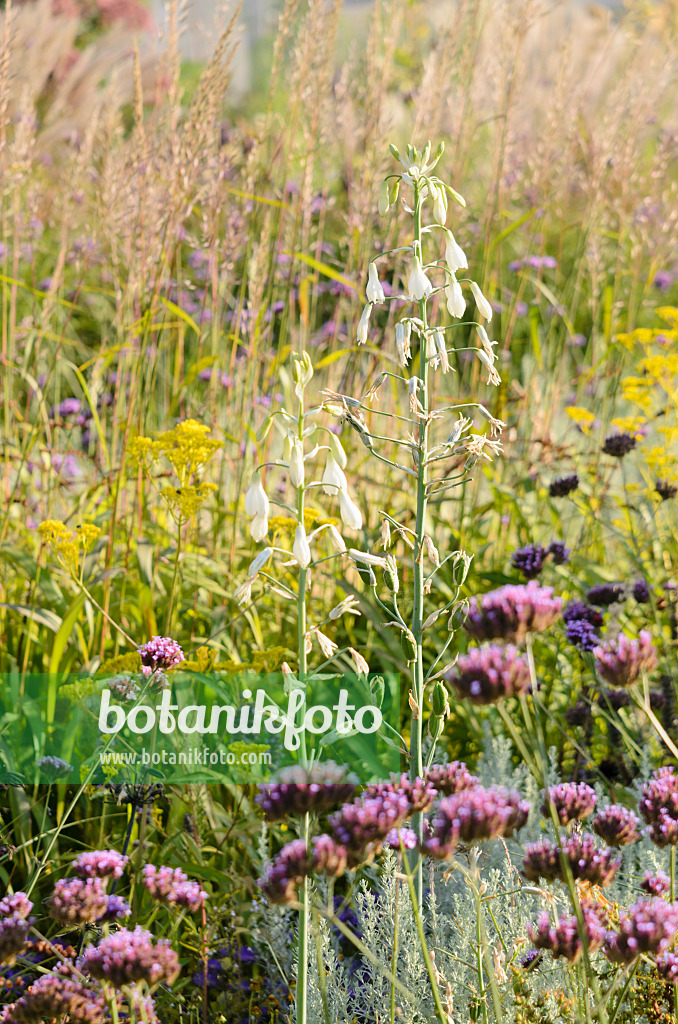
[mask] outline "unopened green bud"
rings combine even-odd
[[[463,585],[467,577],[472,559],[472,556],[463,551],[456,552],[452,561],[453,565],[452,574],[455,586],[460,587]]]
[[[403,629],[401,635],[401,650],[406,659],[408,664],[414,661],[417,655],[417,647],[415,638],[412,632],[408,629]]]
[[[447,690],[441,682],[437,682],[434,687],[432,697],[432,715],[436,718],[442,719],[446,717],[450,714],[450,708]]]
[[[378,203],[378,211],[381,216],[384,216],[388,211],[390,207],[389,195],[390,191],[389,180],[384,180],[381,185]]]
[[[399,582],[396,562],[392,555],[388,555],[387,558],[387,563],[383,570],[383,579],[386,586],[392,594],[397,594],[399,590]]]

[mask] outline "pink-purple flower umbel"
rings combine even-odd
[[[542,810],[545,815],[550,815],[549,804],[553,806],[560,824],[564,826],[576,820],[581,820],[589,816],[594,811],[597,799],[594,790],[585,783],[562,783],[552,787],[548,791],[548,799],[544,798]]]
[[[646,870],[643,880],[640,885],[640,888],[649,895],[655,897],[660,897],[669,893],[671,884],[669,876],[660,870],[655,874]]]
[[[611,883],[621,864],[621,860],[615,859],[611,850],[597,848],[593,836],[587,834],[570,836],[563,844],[562,851],[571,870],[573,878],[582,880],[604,887]],[[537,883],[542,878],[548,881],[565,880],[558,845],[547,840],[527,845],[522,870],[525,877],[530,881]]]
[[[178,868],[174,869],[163,866],[145,865],[143,869],[143,882],[152,898],[169,906],[185,908],[192,912],[201,909],[208,895],[197,882],[189,880],[185,873]]]
[[[434,764],[427,768],[425,772],[427,780],[441,793],[446,796],[470,789],[478,785],[480,780],[470,772],[466,764],[459,761],[453,761],[444,765]]]
[[[71,964],[61,963],[51,972],[40,976],[15,1003],[7,1007],[0,1017],[1,1024],[41,1024],[45,1021],[67,1018],[73,1024],[100,1024],[109,1019],[102,994],[84,984],[74,976]]]
[[[527,930],[530,939],[536,948],[550,951],[554,958],[562,957],[574,964],[580,960],[583,952],[583,946],[576,915],[561,918],[554,924],[548,912],[544,911],[539,914],[535,925],[528,925]],[[606,932],[598,914],[591,910],[583,909],[583,915],[588,951],[593,952],[600,948],[605,940]]]
[[[348,850],[348,866],[354,867],[379,853],[387,836],[393,828],[399,827],[412,814],[410,801],[404,793],[395,789],[380,796],[362,797],[352,803],[345,805],[330,817],[331,832],[336,841]]]
[[[627,912],[620,916],[618,932],[608,931],[605,946],[605,953],[612,962],[630,964],[641,954],[661,955],[669,948],[678,933],[678,903],[668,903],[662,898],[640,899],[629,908]]]
[[[311,852],[303,839],[293,840],[281,849],[259,881],[259,885],[267,899],[272,903],[291,903],[296,897],[296,891],[306,877],[314,872],[323,873],[331,877],[338,877],[345,872],[348,861],[347,849],[333,837],[324,834],[313,838]]]
[[[116,988],[142,981],[152,987],[161,982],[171,985],[179,975],[179,963],[177,955],[167,940],[162,939],[154,944],[152,934],[138,926],[134,930],[122,929],[103,938],[97,946],[88,946],[83,957],[83,967],[91,976],[110,983]]]
[[[53,892],[47,903],[50,915],[59,922],[71,925],[79,925],[93,923],[102,917],[108,910],[108,899],[100,878],[81,879],[76,877],[57,881]]]
[[[504,646],[492,645],[486,647],[472,650],[468,654],[459,656],[456,663],[446,676],[447,681],[454,686],[461,697],[465,697],[478,704],[490,704],[504,697],[509,697],[526,693],[530,685],[530,677],[528,664],[519,654],[517,648],[511,645]]]
[[[162,671],[176,666],[185,660],[181,646],[174,640],[168,637],[153,636],[151,640],[140,646],[138,650],[141,658],[142,671],[146,676],[158,671]]]
[[[526,823],[530,807],[517,792],[498,787],[487,788],[478,786],[443,799],[436,807],[432,823],[432,835],[424,842],[426,852],[435,859],[446,859],[453,856],[460,841],[468,843],[503,836],[509,836]]]
[[[678,845],[678,777],[671,766],[656,770],[643,788],[639,805],[639,810],[648,827],[647,832],[651,840],[659,847]]]
[[[480,596],[471,598],[464,627],[469,634],[480,641],[501,639],[515,643],[523,642],[529,632],[540,632],[548,629],[559,616],[562,608],[562,600],[554,596],[553,587],[541,587],[534,579],[524,585],[508,585]]]
[[[113,850],[106,850],[98,851],[83,852],[73,861],[72,868],[79,877],[84,879],[97,877],[102,878],[111,876],[117,880],[121,877],[129,858]]]
[[[598,675],[612,686],[623,687],[629,686],[639,680],[643,674],[649,672],[657,666],[657,656],[649,631],[642,630],[637,639],[632,639],[623,634],[593,649]]]
[[[321,814],[352,798],[357,784],[347,773],[345,768],[328,761],[317,763],[307,769],[300,765],[294,765],[279,771],[277,780],[259,786],[260,793],[254,800],[263,809],[266,820],[270,822],[284,820],[290,816],[302,816],[310,811]]]
[[[619,847],[628,845],[636,841],[641,837],[638,829],[640,822],[637,816],[629,809],[621,805],[611,804],[599,811],[592,823],[592,830],[610,846]]]

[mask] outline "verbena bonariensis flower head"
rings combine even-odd
[[[153,636],[151,640],[140,646],[138,650],[141,658],[142,672],[146,675],[150,675],[158,670],[165,670],[173,667],[185,660],[182,649],[176,641],[169,637]]]
[[[589,588],[586,593],[586,598],[589,604],[599,607],[606,607],[624,600],[625,593],[624,586],[619,583],[604,583],[595,585]]]
[[[412,780],[404,773],[398,777],[394,776],[391,782],[374,783],[367,786],[362,794],[362,799],[382,798],[392,796],[403,796],[407,798],[409,805],[409,814],[422,812],[430,808],[438,796],[438,791],[430,779],[417,778]]]
[[[106,913],[108,905],[106,892],[99,878],[82,879],[78,877],[58,880],[51,896],[46,902],[51,917],[63,923],[73,925],[93,923]]]
[[[603,452],[616,458],[621,459],[633,449],[636,445],[636,439],[632,434],[622,432],[609,435],[605,438],[602,448]]]
[[[569,560],[571,552],[562,541],[553,541],[549,544],[548,553],[556,565],[561,565],[566,564]]]
[[[310,811],[321,814],[352,798],[357,784],[344,767],[330,761],[316,763],[308,769],[300,765],[293,765],[278,772],[278,778],[270,783],[259,785],[259,795],[254,799],[264,812],[265,817],[268,822],[283,820],[291,816],[302,816]]]
[[[597,849],[593,835],[586,834],[572,835],[563,843],[563,852],[572,872],[573,877],[603,887],[611,883],[621,864],[621,860],[614,859],[611,849]],[[565,880],[560,858],[560,851],[558,845],[547,840],[526,845],[526,852],[523,862],[522,872],[528,880],[536,883],[542,878],[548,881]]]
[[[68,774],[72,771],[72,767],[68,762],[61,758],[51,755],[45,755],[38,760],[37,767],[41,769],[43,773],[54,779]]]
[[[599,811],[592,823],[592,829],[608,846],[619,847],[628,845],[636,841],[641,837],[638,829],[640,822],[637,816],[629,809],[621,805],[611,804]]]
[[[572,474],[557,478],[552,481],[549,487],[549,493],[551,497],[564,497],[576,490],[579,486],[579,478],[577,473]]]
[[[326,834],[322,834],[312,839],[312,851],[313,871],[335,878],[344,874],[347,868],[348,856],[345,847],[337,843],[334,838]]]
[[[672,951],[667,951],[657,958],[656,963],[657,969],[660,976],[673,985],[678,984],[678,952]]]
[[[562,615],[563,620],[567,623],[578,620],[583,620],[588,622],[597,628],[601,627],[604,621],[603,616],[597,609],[584,601],[573,600],[568,603],[563,610]]]
[[[296,890],[313,870],[313,858],[309,854],[305,840],[297,839],[285,845],[268,867],[264,875],[257,882],[270,903],[286,903],[293,902],[296,898]]]
[[[600,642],[600,636],[597,628],[585,619],[578,619],[574,618],[566,623],[565,632],[566,639],[575,646],[581,650],[586,651],[590,651],[597,647]]]
[[[631,906],[626,913],[620,916],[618,932],[608,931],[605,946],[605,953],[612,962],[630,964],[641,954],[659,955],[665,952],[672,943],[678,933],[678,903],[668,903],[660,898],[640,899]]]
[[[15,1003],[6,1008],[0,1019],[5,1024],[42,1024],[42,1022],[65,1018],[72,1024],[100,1024],[109,1019],[102,994],[74,977],[72,967],[67,964],[60,964],[49,973],[43,975],[31,985]]]
[[[102,851],[91,851],[82,853],[72,862],[72,868],[80,878],[103,878],[111,876],[118,880],[122,875],[129,858],[113,850],[104,850]]]
[[[550,815],[549,803],[554,806],[560,824],[564,826],[576,820],[581,820],[589,816],[594,811],[597,800],[595,791],[585,783],[561,783],[548,789],[548,799],[544,798],[542,810],[545,815]]]
[[[511,559],[512,566],[516,569],[527,579],[535,579],[540,575],[548,555],[548,551],[543,546],[539,545],[528,544],[518,549],[512,554]]]
[[[624,687],[634,684],[644,673],[649,672],[657,666],[657,656],[649,631],[642,630],[636,640],[621,634],[602,645],[597,646],[593,651],[598,674],[612,686]]]
[[[648,826],[647,833],[656,846],[663,847],[678,844],[678,777],[671,766],[656,770],[643,788],[639,805],[641,815]]]
[[[344,806],[330,817],[331,832],[336,841],[347,849],[349,867],[354,867],[366,860],[370,859],[381,850],[384,840],[391,830],[400,826],[411,815],[411,806],[408,796],[397,791],[374,797],[364,797]]]
[[[650,600],[650,594],[647,582],[644,578],[639,578],[634,583],[632,587],[632,594],[637,603],[648,603]]]
[[[583,947],[576,916],[560,918],[554,925],[548,912],[544,911],[539,914],[535,925],[528,925],[527,930],[530,939],[536,948],[550,951],[555,958],[562,957],[574,964],[579,961],[583,953]],[[583,910],[583,917],[588,949],[592,952],[600,948],[605,940],[605,928],[597,915],[591,911]]]
[[[466,631],[480,641],[499,639],[515,642],[522,642],[529,632],[541,632],[551,626],[561,612],[562,600],[553,596],[553,588],[541,586],[533,580],[524,585],[507,585],[479,597],[473,597],[469,604],[469,610],[463,625]]]
[[[670,890],[670,877],[661,871],[657,871],[656,874],[650,871],[646,871],[643,880],[640,885],[640,888],[649,895],[655,897],[661,897],[667,894]]]
[[[510,835],[526,823],[529,812],[529,803],[521,799],[520,794],[498,787],[487,788],[477,786],[469,790],[442,799],[435,809],[432,824],[432,835],[424,842],[426,853],[437,859],[446,859],[453,856],[460,841],[468,843]]]
[[[164,866],[158,867],[148,864],[143,867],[143,883],[153,899],[171,906],[182,907],[194,912],[202,907],[208,895],[197,882],[189,880],[185,873],[178,868],[174,869]]]
[[[655,484],[655,490],[663,501],[674,499],[678,494],[678,485],[676,485],[667,480],[662,479],[658,479]]]
[[[0,963],[10,965],[14,963],[18,955],[24,951],[32,919],[26,919],[17,913],[13,913],[3,917],[0,921]]]
[[[18,891],[13,894],[5,896],[0,902],[0,916],[4,917],[6,916],[17,915],[22,918],[27,918],[30,914],[33,908],[33,904],[24,892]]]
[[[83,969],[93,977],[108,982],[117,988],[142,981],[153,987],[161,982],[171,985],[179,975],[180,969],[177,954],[171,947],[169,941],[162,939],[154,944],[152,934],[138,925],[134,930],[122,929],[103,938],[96,947],[89,945],[83,956]]]
[[[116,921],[123,919],[129,916],[131,912],[130,906],[122,897],[115,895],[109,895],[107,898],[107,910],[101,917],[97,919],[97,924],[99,925]]]
[[[392,829],[388,834],[386,838],[385,845],[395,850],[401,850],[401,840],[405,850],[412,850],[416,848],[418,843],[417,833],[413,829],[402,827],[398,829]]]
[[[427,768],[425,773],[427,778],[439,792],[446,796],[470,789],[479,784],[479,778],[471,773],[464,762],[458,761],[453,761],[444,765],[434,764]]]
[[[490,704],[504,697],[509,697],[526,693],[530,685],[530,676],[528,664],[519,654],[517,648],[512,645],[501,646],[490,645],[485,647],[472,650],[467,654],[459,656],[456,663],[446,675],[447,681],[452,684],[460,695],[478,704]]]

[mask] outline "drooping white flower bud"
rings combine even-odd
[[[443,374],[447,373],[450,369],[449,361],[446,348],[446,339],[443,331],[438,328],[435,332],[435,342],[437,351],[440,361],[441,367]]]
[[[345,475],[340,467],[335,460],[332,453],[328,453],[322,480],[323,489],[326,494],[331,495],[335,495],[340,491],[347,489],[347,483]]]
[[[250,524],[250,534],[253,540],[258,543],[264,540],[268,533],[269,524],[267,516],[259,515],[255,515]]]
[[[382,566],[382,567],[386,565],[386,558],[381,556],[351,548],[348,553],[353,560],[367,565]]]
[[[256,578],[256,574],[251,576],[250,576],[237,587],[233,596],[238,605],[243,605],[249,603],[251,596],[252,586]]]
[[[384,290],[379,280],[376,263],[372,261],[369,266],[368,277],[368,283],[366,289],[366,294],[367,298],[370,303],[383,303],[385,299]]]
[[[450,315],[456,318],[461,318],[465,312],[466,305],[461,286],[454,275],[452,275],[446,289],[447,308]]]
[[[359,345],[364,344],[367,340],[369,319],[373,303],[369,302],[365,306],[358,325],[357,332],[357,342]]]
[[[437,354],[436,342],[433,331],[426,334],[426,350],[425,352],[427,360],[435,360],[436,364],[438,363]]]
[[[357,599],[353,596],[349,596],[340,602],[339,604],[329,611],[328,618],[333,621],[339,618],[344,614],[351,614],[360,615],[361,613],[357,606]]]
[[[248,570],[248,576],[251,577],[255,575],[267,564],[273,553],[273,549],[270,547],[264,547],[256,556],[251,563]]]
[[[414,255],[408,281],[408,297],[413,300],[419,301],[430,296],[433,290],[433,286],[423,270],[421,259],[418,255]]]
[[[340,533],[334,524],[329,524],[327,527],[327,531],[331,542],[336,552],[341,553],[346,553],[346,545]]]
[[[396,324],[395,331],[396,348],[400,363],[403,367],[407,367],[410,357],[410,347],[411,325],[408,321],[401,321]]]
[[[485,297],[477,283],[471,280],[470,285],[477,307],[478,311],[486,320],[491,321],[493,311],[490,303]]]
[[[366,676],[369,672],[369,666],[364,657],[353,648],[349,648],[350,653],[358,675],[365,674]]]
[[[384,216],[388,211],[390,207],[389,192],[389,180],[384,180],[381,185],[378,203],[378,211],[381,216]]]
[[[464,252],[455,239],[451,231],[448,230],[445,253],[445,260],[451,273],[454,274],[460,269],[468,269],[468,261]]]
[[[295,487],[299,487],[303,486],[305,477],[304,467],[303,448],[302,442],[299,438],[295,438],[292,443],[292,448],[289,463],[289,474],[291,483]]]
[[[442,187],[436,187],[430,183],[431,195],[433,202],[433,212],[434,222],[439,225],[444,225],[446,221],[447,207],[445,191]]]
[[[253,475],[251,483],[245,495],[244,503],[246,513],[250,516],[262,515],[267,516],[269,512],[269,501],[262,484],[260,475],[258,472]]]
[[[295,536],[292,552],[297,562],[301,568],[305,568],[309,566],[311,561],[311,553],[309,544],[307,538],[305,529],[301,524],[296,527]]]
[[[363,522],[362,515],[359,509],[349,496],[346,490],[341,490],[339,494],[340,513],[343,524],[352,529],[356,530],[361,528]]]
[[[501,378],[494,366],[494,361],[489,357],[485,351],[481,349],[476,349],[478,357],[488,371],[488,378],[487,383],[497,386],[501,384]]]

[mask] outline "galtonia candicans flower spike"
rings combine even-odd
[[[368,283],[366,289],[366,296],[369,303],[383,303],[385,299],[384,290],[379,280],[377,268],[375,262],[371,262],[369,266],[368,277]]]
[[[488,300],[486,299],[477,283],[474,281],[470,281],[470,287],[474,297],[479,314],[487,320],[490,321],[492,318],[492,308]]]
[[[295,538],[293,546],[293,555],[301,568],[306,568],[310,565],[311,559],[311,554],[305,530],[302,525],[297,525],[295,533]]]
[[[364,308],[358,324],[357,333],[357,343],[360,345],[367,343],[369,321],[372,305],[369,301]]]
[[[454,275],[452,275],[445,290],[447,309],[450,315],[459,320],[464,314],[466,305],[461,286]]]
[[[423,270],[421,259],[419,255],[415,254],[413,258],[412,264],[408,280],[408,297],[413,300],[419,301],[430,296],[433,290],[433,286]]]
[[[446,236],[445,261],[450,272],[453,276],[459,269],[468,269],[468,261],[464,252],[455,239],[451,231],[447,230]]]

